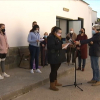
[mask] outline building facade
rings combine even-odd
[[[14,62],[16,62],[15,58],[16,60],[17,54],[17,47],[22,46],[28,46],[27,37],[29,32],[32,27],[32,23],[33,21],[37,21],[37,22],[40,27],[40,31],[41,37],[43,36],[44,32],[46,32],[50,33],[52,27],[58,25],[56,26],[60,26],[62,29],[62,37],[65,38],[67,33],[68,33],[70,28],[73,28],[76,34],[80,34],[79,33],[80,28],[84,27],[86,29],[86,33],[88,36],[89,39],[92,35],[91,32],[93,31],[91,30],[92,24],[92,12],[93,12],[91,7],[89,7],[88,3],[87,3],[82,0],[12,0],[2,0],[4,1],[0,1],[0,11],[1,9],[0,23],[4,23],[6,26],[6,33],[8,38],[8,42],[10,47],[10,50],[8,56],[16,56],[13,58]],[[98,17],[97,16],[95,12],[93,19],[94,18]],[[12,61],[11,59],[10,61]]]

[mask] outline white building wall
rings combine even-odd
[[[89,17],[88,15],[89,19],[88,17],[89,21],[89,25],[88,26],[90,34],[90,38],[92,35],[92,22],[91,24],[92,20],[92,15],[91,17],[92,13],[92,8],[91,7],[87,7],[89,8]]]
[[[67,18],[76,19],[79,17],[84,18],[84,27],[86,30],[86,35],[87,33],[88,37],[91,37],[91,33],[89,25],[93,22],[90,22],[91,15],[89,14],[89,10],[88,5],[80,1],[64,0],[44,0],[32,0],[28,1],[22,0],[9,0],[7,1],[3,0],[5,1],[0,1],[1,16],[0,17],[0,23],[4,23],[6,26],[6,32],[8,39],[8,40],[10,47],[22,46],[26,46],[28,45],[27,41],[27,37],[30,30],[32,26],[32,22],[35,21],[37,21],[39,26],[40,26],[40,33],[42,38],[44,32],[48,32],[49,33],[52,27],[56,25],[56,16],[59,16]],[[67,12],[63,11],[63,7],[68,8],[69,10],[69,12]]]
[[[92,10],[92,22],[94,25],[96,20],[97,22],[97,12]]]

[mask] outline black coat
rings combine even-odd
[[[40,47],[41,49],[45,48],[46,45],[46,43],[47,45],[46,40],[45,40],[40,43]],[[41,45],[44,44],[44,47]],[[43,36],[43,39],[46,39],[44,38]]]
[[[90,45],[89,50],[89,55],[91,56],[100,57],[100,33],[96,33],[92,38],[85,40],[80,41],[81,44],[91,43],[89,42],[93,41],[93,43],[94,44]]]
[[[48,57],[48,63],[51,64],[58,64],[64,62],[66,59],[65,54],[65,50],[62,50],[62,41],[55,36],[56,35],[50,34],[47,39],[47,43]]]

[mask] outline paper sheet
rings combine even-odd
[[[67,43],[66,46],[63,47],[62,49],[63,49],[67,48],[69,44],[70,44],[72,43]]]
[[[40,41],[44,41],[44,39],[40,39],[39,41],[42,42]]]

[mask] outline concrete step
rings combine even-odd
[[[10,78],[6,78],[2,80],[0,80],[0,100],[11,100],[16,97],[26,93],[34,89],[35,88],[36,88],[47,83],[49,80],[50,66],[46,66],[43,68],[42,66],[41,69],[42,73],[40,74],[41,73],[36,73],[36,72],[33,74],[31,74],[29,69],[16,68],[14,69],[9,70],[6,72],[12,76]],[[63,63],[59,69],[58,72],[58,77],[62,77],[62,76],[71,72],[74,71],[74,65],[70,65],[69,67],[66,63]]]

